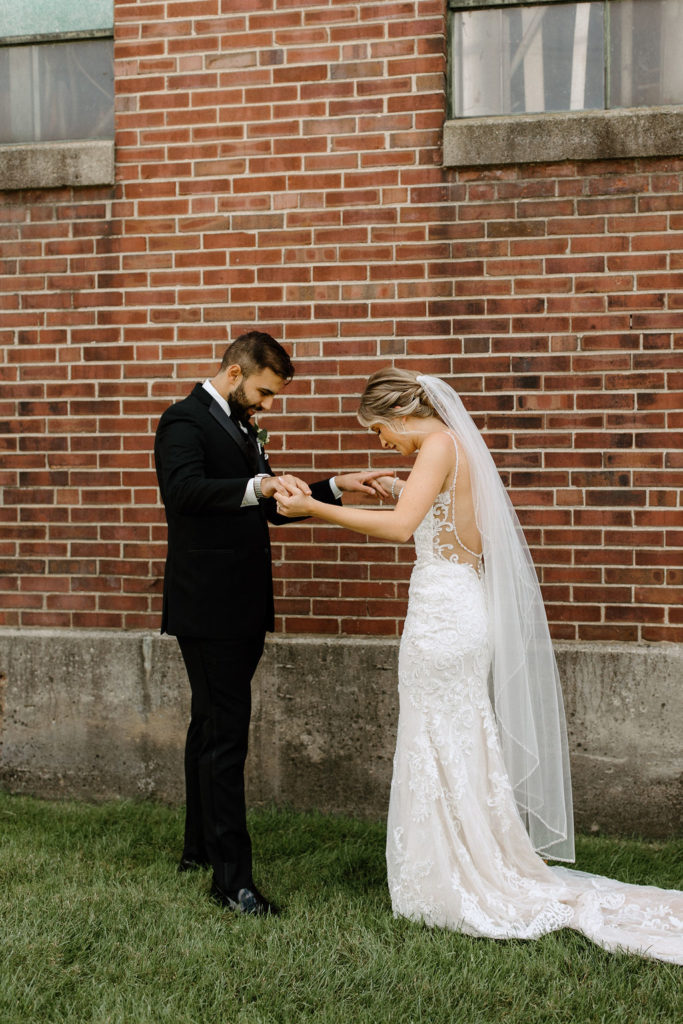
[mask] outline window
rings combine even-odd
[[[113,0],[0,0],[0,189],[46,188],[73,185],[111,184],[115,181],[113,75]]]
[[[114,126],[113,109],[113,0],[12,0],[0,7],[0,143],[19,143],[87,139],[112,139]]]
[[[590,0],[568,3],[563,0],[449,0],[450,104],[453,119],[445,127],[445,160],[446,164],[532,162],[540,160],[615,158],[625,156],[678,155],[683,148],[683,0]]]
[[[603,0],[574,3],[550,1],[453,10],[451,24],[452,110],[456,117],[663,105],[683,102],[683,62],[680,55],[683,36],[683,0]]]

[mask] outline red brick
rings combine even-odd
[[[20,559],[42,561],[51,543],[55,589],[36,594],[41,606],[9,608],[4,623],[112,628],[156,628],[166,534],[151,467],[151,432],[163,407],[213,370],[228,338],[256,321],[293,347],[298,373],[273,420],[278,432],[270,449],[281,465],[312,476],[381,462],[355,423],[356,398],[369,372],[391,361],[448,376],[466,397],[516,498],[547,589],[553,636],[566,639],[641,640],[681,636],[676,603],[636,603],[619,618],[623,588],[675,588],[683,552],[676,497],[683,460],[677,453],[683,374],[674,372],[673,346],[683,337],[679,293],[683,260],[676,251],[681,175],[669,161],[637,173],[635,162],[543,165],[443,171],[438,146],[443,117],[444,22],[441,3],[334,5],[277,0],[266,13],[260,0],[237,0],[219,14],[215,0],[197,0],[190,23],[185,2],[163,4],[117,3],[119,90],[118,187],[13,194],[4,218],[7,231],[3,382],[21,387],[3,391],[4,451],[16,461],[4,464],[6,546],[14,583],[45,586],[47,576],[22,570]],[[397,635],[413,548],[370,543],[347,531],[305,526],[274,530],[280,590],[302,583],[333,582],[334,591],[278,598],[278,627],[316,632]],[[570,586],[574,619],[563,611]],[[87,567],[97,556],[102,580]],[[77,593],[59,592],[68,577]]]

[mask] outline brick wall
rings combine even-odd
[[[151,461],[152,434],[162,409],[212,372],[228,339],[254,324],[275,334],[293,353],[298,373],[268,422],[273,465],[314,478],[354,467],[401,465],[378,452],[354,418],[357,396],[368,373],[392,361],[449,377],[484,430],[525,526],[541,577],[553,632],[557,639],[683,641],[682,403],[683,159],[444,170],[440,146],[445,110],[445,3],[440,0],[116,0],[117,187],[5,193],[2,200],[2,393],[2,624],[16,626],[157,628],[166,534]],[[279,628],[292,632],[396,634],[404,608],[412,547],[378,544],[332,528],[306,524],[274,530]]]

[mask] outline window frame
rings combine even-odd
[[[113,38],[113,28],[108,29],[87,29],[64,32],[40,33],[22,35],[0,36],[0,48],[14,45],[27,45],[52,42],[76,41],[97,38]]]
[[[582,1],[578,0],[449,0],[447,14],[447,119],[444,125],[443,164],[447,167],[485,166],[571,161],[602,160],[683,155],[683,104],[655,106],[621,107],[587,110],[457,117],[453,115],[452,16],[457,11],[545,6]]]

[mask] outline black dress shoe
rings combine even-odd
[[[177,869],[179,873],[204,869],[210,867],[210,862],[197,860],[190,858],[182,857],[178,864]]]
[[[280,912],[279,908],[270,902],[255,888],[242,888],[235,892],[224,892],[213,881],[210,892],[210,897],[218,904],[233,910],[239,913],[251,916],[277,916]]]

